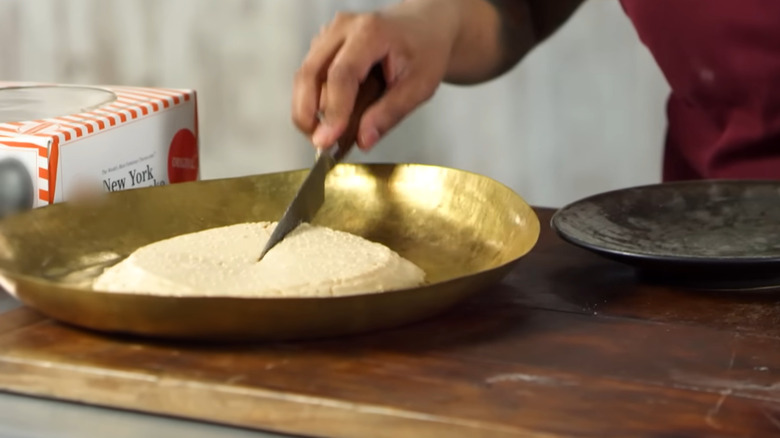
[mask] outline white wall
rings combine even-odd
[[[0,80],[46,81],[91,84],[153,85],[196,88],[200,93],[203,177],[212,178],[308,167],[313,151],[294,129],[289,118],[291,79],[313,35],[338,9],[374,7],[389,1],[307,0],[0,0]],[[419,162],[452,166],[483,173],[509,185],[533,204],[558,206],[589,194],[620,187],[658,181],[665,123],[663,106],[668,88],[615,0],[590,0],[562,30],[527,58],[521,66],[497,81],[474,88],[442,86],[436,98],[390,135],[375,151],[367,155],[356,152],[353,160]]]

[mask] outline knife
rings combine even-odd
[[[318,149],[315,163],[275,228],[262,251],[258,261],[262,259],[267,253],[271,249],[302,223],[311,221],[324,202],[324,187],[325,179],[330,170],[343,160],[353,146],[356,140],[361,117],[368,107],[381,97],[385,90],[386,86],[381,64],[376,64],[359,88],[356,98],[356,102],[347,127],[335,146],[324,151]]]

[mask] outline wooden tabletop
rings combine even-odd
[[[780,304],[775,296],[695,293],[637,284],[630,269],[561,242],[548,228],[550,210],[538,209],[544,228],[538,245],[501,284],[438,318],[397,330],[338,340],[239,347],[213,347],[148,343],[100,336],[61,326],[24,308],[0,316],[0,387],[5,390],[269,430],[310,435],[340,437],[491,437],[514,436],[549,437],[780,437]]]

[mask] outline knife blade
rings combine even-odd
[[[262,251],[258,261],[262,259],[267,253],[302,223],[311,221],[324,203],[325,193],[325,180],[328,174],[348,153],[356,141],[361,117],[367,108],[382,96],[386,87],[381,64],[376,64],[360,86],[356,97],[356,101],[347,128],[335,146],[325,151],[318,150],[315,162],[301,186],[272,233],[268,241]]]

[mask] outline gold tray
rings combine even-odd
[[[539,220],[528,204],[510,189],[487,177],[455,169],[413,164],[339,164],[326,179],[326,200],[314,223],[350,232],[387,245],[425,270],[429,283],[422,287],[376,294],[321,298],[166,297],[91,291],[88,284],[105,267],[146,244],[188,232],[249,221],[277,221],[307,174],[305,170],[179,184],[117,192],[86,203],[67,202],[33,210],[0,221],[0,284],[25,304],[56,320],[93,330],[165,338],[212,340],[283,340],[339,336],[398,326],[436,315],[470,295],[501,279],[514,263],[534,247],[540,232]]]

